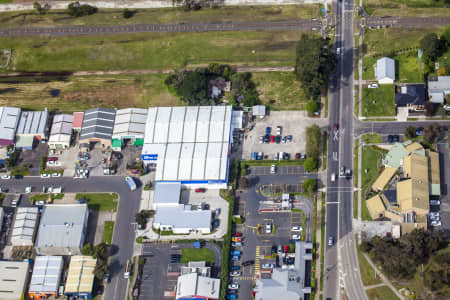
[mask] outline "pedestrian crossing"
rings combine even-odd
[[[240,276],[239,279],[242,280],[248,280],[252,281],[255,280],[255,276]]]
[[[256,274],[260,273],[260,246],[256,246],[255,263],[255,269],[254,274]]]

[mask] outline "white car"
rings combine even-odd
[[[265,269],[272,269],[274,268],[274,264],[266,263],[264,264],[262,264],[262,268]]]
[[[230,272],[230,276],[232,277],[236,277],[241,275],[241,272],[239,271],[232,271],[234,272]]]
[[[11,179],[11,176],[7,175],[3,175],[2,177],[1,175],[1,179],[7,180]]]
[[[300,226],[295,226],[290,229],[294,232],[301,232],[302,231],[302,227]]]
[[[435,220],[436,221],[432,221],[431,224],[433,226],[441,226],[441,221]]]
[[[271,168],[270,172],[271,174],[275,174],[276,172],[276,165],[272,165]]]
[[[282,128],[280,127],[282,126],[277,126],[277,135],[281,135]]]
[[[286,137],[284,136],[282,136],[281,141],[284,145],[286,142]]]
[[[46,173],[42,174],[39,176],[42,178],[49,178],[52,176],[49,174],[44,174]]]
[[[49,161],[48,160],[47,165],[52,165],[52,166],[56,165],[56,161]]]
[[[368,88],[378,88],[379,87],[378,84],[374,83],[372,84],[370,84],[369,83]]]
[[[237,283],[232,283],[228,285],[228,289],[235,290],[235,289],[239,289],[239,284]]]
[[[440,205],[440,200],[430,200],[430,205]]]
[[[331,182],[335,182],[336,177],[335,173],[332,173],[331,178]]]
[[[61,177],[61,173],[54,173],[50,176],[53,177]]]
[[[266,233],[270,234],[271,232],[272,234],[272,225],[270,224],[266,224]]]
[[[331,235],[328,239],[328,246],[332,246],[334,243],[334,239]]]
[[[27,186],[25,190],[25,193],[31,193],[32,189],[32,187],[31,186]]]
[[[262,143],[260,144],[264,143],[264,136],[260,136],[259,141],[259,143]]]
[[[301,238],[301,236],[300,235],[294,234],[293,236],[292,234],[292,239],[295,240],[300,240]]]

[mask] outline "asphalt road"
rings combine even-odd
[[[127,280],[122,277],[127,259],[132,258],[135,235],[134,233],[135,227],[131,222],[139,209],[141,189],[131,192],[125,182],[123,177],[113,176],[103,177],[91,177],[87,179],[58,178],[44,179],[37,177],[26,177],[20,180],[0,180],[0,187],[7,187],[10,193],[24,193],[25,187],[32,186],[34,191],[41,191],[43,186],[62,186],[64,193],[103,192],[114,192],[119,194],[120,199],[116,217],[109,265],[111,277],[111,281],[106,288],[104,299],[115,299],[124,300],[127,288]]]
[[[260,22],[230,23],[200,23],[178,24],[150,24],[130,25],[108,26],[79,26],[51,27],[47,28],[39,27],[3,29],[0,30],[0,36],[29,36],[44,35],[55,36],[78,35],[120,34],[125,33],[180,32],[196,32],[219,31],[232,31],[255,30],[289,30],[310,29],[312,28],[321,29],[321,20],[289,20],[287,21]]]
[[[354,131],[354,136],[356,137],[362,134],[366,133],[370,133],[372,132],[380,134],[404,134],[405,130],[408,126],[420,127],[424,127],[430,124],[437,123],[450,129],[450,121],[439,120],[433,121],[425,121],[403,122],[395,122],[397,121],[389,122],[366,122],[357,120],[353,120],[355,128]]]
[[[405,18],[391,17],[387,16],[385,17],[374,17],[365,19],[362,19],[363,24],[370,28],[371,27],[377,28],[378,26],[383,27],[427,27],[439,25],[445,25],[450,24],[450,17],[437,17],[415,18]]]

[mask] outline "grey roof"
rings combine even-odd
[[[181,183],[179,182],[158,182],[155,186],[154,196],[153,199],[153,205],[175,204],[179,203],[180,199],[181,189]]]
[[[195,210],[190,210],[191,206],[187,205],[180,204],[175,207],[166,207],[162,206],[157,208],[154,218],[154,223],[163,226],[171,226],[175,229],[183,229],[187,228],[192,229],[197,229],[210,228],[212,220],[212,214],[210,210],[203,210],[199,211]]]
[[[0,299],[4,300],[9,299],[22,299],[26,282],[28,276],[29,262],[27,261],[5,261],[0,261]]]
[[[390,79],[395,80],[395,61],[392,59],[387,57],[383,57],[377,61],[375,69],[375,76],[377,80],[381,80],[385,78],[389,78]]]
[[[113,132],[115,117],[116,109],[102,108],[95,108],[84,111],[84,117],[81,130],[80,139],[96,138],[105,139],[111,139]]]
[[[16,131],[20,116],[21,110],[20,108],[10,107],[0,107],[0,139],[3,140],[8,140],[13,141],[15,136]]]
[[[63,266],[63,256],[37,256],[34,263],[34,266],[29,289],[29,292],[48,293],[56,292],[58,291],[62,268]]]
[[[62,134],[71,135],[72,131],[72,123],[74,118],[73,115],[65,114],[58,114],[60,115],[55,115],[53,119],[53,123],[51,129],[51,135]]]
[[[253,115],[256,116],[265,116],[266,112],[266,108],[265,105],[255,105],[257,106],[253,106],[252,111]]]
[[[21,115],[17,129],[16,134],[40,134],[45,135],[48,119],[49,115],[47,109],[44,111],[23,111]]]
[[[57,247],[78,247],[81,243],[84,236],[83,232],[88,213],[88,208],[86,204],[78,204],[74,205],[45,205],[43,211],[36,242],[36,248]]]
[[[430,97],[430,101],[434,103],[443,103],[445,95],[450,94],[450,76],[438,76],[436,77],[430,77],[428,81],[428,92]]]
[[[418,106],[424,105],[425,101],[425,85],[423,84],[411,84],[401,87],[401,93],[395,93],[395,104],[399,107],[403,107],[409,105],[420,105]]]
[[[114,129],[113,134],[113,138],[118,138],[116,139],[134,137],[143,139],[144,137],[147,115],[148,110],[139,108],[129,108],[125,109],[117,110],[115,117]]]

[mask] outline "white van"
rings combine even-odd
[[[334,182],[335,182],[336,177],[335,173],[332,173],[331,177],[331,181]]]

